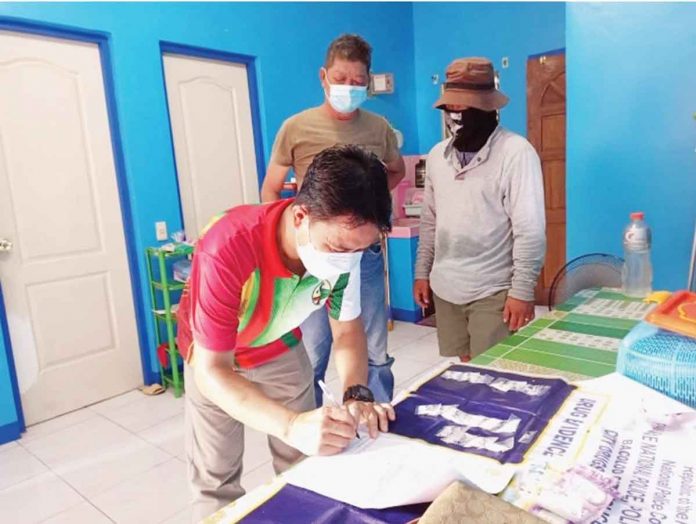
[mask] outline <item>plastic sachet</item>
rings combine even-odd
[[[516,478],[512,497],[504,497],[510,502],[553,524],[565,524],[569,522],[576,524],[588,524],[599,518],[614,499],[620,497],[617,490],[618,480],[583,465],[568,466],[551,463],[530,465],[528,473],[520,475]]]
[[[420,405],[416,407],[415,414],[421,416],[431,416],[435,417],[441,414],[444,406],[441,404],[432,404],[428,405]],[[458,406],[454,406],[455,408]]]
[[[521,421],[519,417],[511,414],[507,419],[500,419],[477,414],[469,413],[459,409],[457,405],[430,404],[432,405],[421,405],[416,407],[415,414],[421,416],[439,416],[460,426],[467,428],[479,428],[490,432],[504,434],[515,434]]]
[[[550,390],[550,386],[546,385],[530,384],[525,381],[518,381],[502,378],[496,378],[490,385],[490,387],[502,392],[507,392],[511,391],[518,392],[531,396],[540,396],[546,393]]]
[[[493,436],[485,436],[475,435],[468,432],[466,427],[458,426],[445,426],[436,434],[442,441],[448,444],[454,444],[462,447],[482,449],[497,453],[508,451],[514,447],[514,438],[511,436],[503,439]]]
[[[519,442],[523,444],[527,444],[533,441],[534,437],[536,436],[538,432],[534,431],[527,431],[519,438]]]
[[[546,385],[530,384],[525,381],[518,381],[500,377],[496,378],[490,375],[476,372],[446,371],[442,373],[441,377],[448,380],[452,380],[460,382],[468,382],[472,384],[485,384],[498,391],[503,392],[507,392],[511,391],[518,392],[531,396],[540,396],[545,394],[550,390],[550,386]]]
[[[493,376],[476,372],[447,371],[441,374],[441,378],[463,382],[468,382],[474,384],[491,384],[495,379]]]

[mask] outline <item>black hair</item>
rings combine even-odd
[[[332,41],[327,51],[325,62],[325,67],[330,68],[336,58],[341,58],[349,61],[360,62],[364,64],[369,72],[371,67],[371,57],[372,49],[368,42],[360,36],[356,34],[343,34]]]
[[[387,181],[387,169],[377,156],[354,145],[342,145],[328,148],[319,153],[314,159],[307,171],[294,204],[305,206],[310,216],[319,220],[327,220],[342,216],[349,217],[355,226],[370,223],[375,224],[381,232],[391,231],[391,219],[392,203]]]

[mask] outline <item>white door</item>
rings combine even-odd
[[[141,383],[140,359],[130,279],[98,47],[92,44],[0,31],[0,237],[13,241],[13,249],[0,253],[0,273],[6,302],[9,327],[24,412],[28,425],[129,390]]]
[[[221,61],[166,54],[163,58],[170,115],[184,224],[188,240],[194,240],[212,217],[233,206],[259,202],[259,189],[247,72],[245,65]]]

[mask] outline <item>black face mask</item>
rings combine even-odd
[[[470,108],[460,112],[449,112],[449,117],[454,125],[450,125],[450,130],[457,126],[453,145],[459,152],[477,152],[484,146],[490,136],[496,128],[498,124],[498,119],[496,111],[485,111],[474,108]]]

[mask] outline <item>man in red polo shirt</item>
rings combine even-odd
[[[186,363],[186,452],[194,498],[194,519],[201,519],[245,493],[240,484],[244,443],[244,424],[268,434],[275,472],[281,472],[305,454],[339,454],[355,437],[358,423],[366,423],[373,438],[395,418],[391,405],[376,403],[367,385],[368,363],[365,333],[360,317],[360,260],[362,252],[390,228],[391,203],[385,166],[372,154],[354,146],[337,146],[321,152],[311,164],[297,198],[263,205],[237,207],[216,218],[203,233],[196,246],[191,275],[180,304],[178,342]],[[302,344],[298,326],[315,310],[327,307],[333,335],[336,364],[344,390],[343,405],[315,409],[312,368]]]

